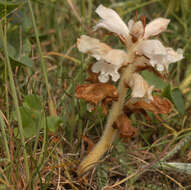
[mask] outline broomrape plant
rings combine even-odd
[[[147,69],[159,76],[163,78],[168,72],[168,68],[169,64],[179,61],[184,58],[181,48],[176,51],[169,47],[165,47],[158,39],[149,39],[165,31],[170,21],[169,19],[163,18],[157,18],[148,24],[146,26],[145,18],[141,17],[141,21],[137,21],[137,18],[129,21],[127,25],[123,22],[117,13],[113,10],[102,5],[99,5],[95,12],[102,18],[94,28],[95,31],[101,28],[110,31],[120,38],[120,40],[124,43],[126,50],[113,49],[113,48],[97,39],[90,37],[86,35],[82,35],[77,41],[77,47],[80,52],[89,54],[96,59],[96,62],[89,67],[88,71],[89,75],[88,79],[89,83],[80,85],[76,87],[76,97],[83,99],[88,102],[87,106],[90,111],[96,109],[97,104],[101,101],[104,112],[108,117],[104,132],[100,140],[90,153],[85,157],[79,166],[78,170],[78,174],[81,175],[94,166],[108,149],[117,134],[126,141],[136,134],[136,130],[131,124],[129,117],[131,113],[138,112],[146,115],[146,111],[152,111],[160,120],[159,114],[167,114],[171,112],[172,105],[169,100],[158,95],[152,95],[155,86],[149,86],[149,85],[140,74],[140,71]],[[131,98],[126,102],[125,101],[128,89],[131,89]],[[118,87],[113,86],[118,81]],[[107,108],[110,108],[108,113]]]

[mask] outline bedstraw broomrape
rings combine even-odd
[[[86,53],[95,58],[96,62],[90,67],[88,72],[90,76],[87,84],[78,85],[76,89],[76,97],[83,99],[88,102],[88,108],[96,109],[99,102],[101,102],[104,109],[105,114],[107,114],[107,109],[109,104],[109,111],[106,125],[101,139],[82,161],[78,168],[78,174],[81,175],[94,166],[108,149],[117,134],[126,141],[136,134],[136,129],[134,129],[128,116],[130,113],[138,111],[142,113],[145,111],[150,111],[157,115],[160,114],[167,114],[171,111],[172,105],[169,100],[156,95],[154,97],[152,94],[154,87],[149,85],[140,74],[140,70],[147,69],[152,70],[156,75],[163,76],[168,73],[168,68],[169,64],[179,61],[184,58],[181,48],[176,51],[169,47],[165,47],[158,39],[148,39],[165,31],[170,21],[169,19],[163,18],[157,18],[146,25],[145,19],[143,16],[139,22],[136,18],[134,20],[130,20],[127,25],[123,22],[117,13],[113,10],[102,5],[99,5],[95,12],[101,17],[101,19],[94,28],[94,30],[105,29],[115,34],[124,43],[126,50],[115,49],[97,39],[83,34],[77,41],[77,47],[80,52]],[[126,102],[125,101],[128,89],[131,89],[131,98]],[[118,87],[113,86],[118,81]]]

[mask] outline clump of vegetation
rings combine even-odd
[[[190,96],[191,77],[190,66],[190,32],[191,14],[189,10],[191,6],[190,1],[186,0],[182,4],[178,1],[156,0],[144,1],[140,0],[128,1],[97,1],[49,0],[45,1],[19,0],[0,1],[0,73],[0,129],[1,133],[0,150],[0,189],[137,189],[171,189],[175,188],[184,189],[190,189],[190,138]],[[167,46],[183,49],[175,51]],[[102,19],[99,23],[95,10]],[[158,33],[162,33],[159,42]],[[89,55],[83,55],[78,50]],[[103,132],[103,137],[99,140]]]
[[[164,47],[160,41],[155,39],[148,39],[157,35],[166,30],[166,28],[170,21],[171,20],[159,17],[154,20],[147,25],[145,22],[145,17],[141,17],[141,21],[137,21],[137,18],[128,22],[128,26],[123,22],[119,16],[114,10],[107,8],[100,4],[96,11],[96,13],[102,18],[94,28],[96,30],[99,28],[104,28],[117,35],[126,46],[126,52],[118,49],[114,49],[94,38],[84,35],[79,38],[77,42],[77,46],[80,51],[84,53],[88,53],[98,61],[92,65],[89,71],[90,75],[89,79],[92,83],[78,86],[76,90],[76,96],[85,100],[93,105],[97,106],[98,102],[101,101],[106,114],[106,104],[110,104],[114,101],[109,113],[104,133],[101,139],[95,147],[81,163],[78,170],[78,174],[81,175],[96,163],[109,148],[118,130],[121,137],[125,139],[135,135],[135,130],[132,126],[130,121],[127,116],[136,112],[140,113],[146,110],[148,110],[154,113],[164,113],[169,114],[172,107],[170,101],[162,98],[158,94],[153,97],[152,92],[155,86],[149,86],[149,85],[140,74],[140,71],[146,70],[150,70],[162,77],[168,73],[168,68],[171,63],[179,61],[183,59],[183,53],[181,49],[175,51],[169,47]],[[120,77],[119,71],[121,68],[121,79],[119,82],[117,91],[114,85],[109,84],[110,81],[117,82]],[[129,87],[131,90],[131,96],[126,103],[125,101],[127,93]],[[161,120],[159,115],[157,119]]]

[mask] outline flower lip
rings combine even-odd
[[[130,86],[132,90],[131,96],[134,100],[139,99],[144,99],[146,101],[153,101],[152,92],[152,91],[154,87],[155,86],[149,86],[148,84],[140,74],[136,73],[135,72],[132,76],[132,79],[128,82],[128,86]]]
[[[99,28],[104,28],[119,35],[122,35],[124,37],[128,37],[129,35],[129,30],[127,26],[122,20],[118,14],[113,10],[109,8],[104,7],[103,5],[99,5],[96,10],[95,12],[102,18],[94,28],[94,30],[97,30]]]
[[[82,35],[77,41],[77,46],[79,50],[80,51],[84,53],[88,53],[93,57],[97,59],[98,61],[92,66],[91,71],[95,73],[100,73],[98,78],[100,82],[105,83],[109,81],[109,77],[111,76],[111,78],[115,83],[120,77],[118,70],[119,68],[127,63],[128,57],[124,50],[114,49],[104,43],[101,42],[97,39],[84,35]]]
[[[119,75],[118,70],[120,67],[121,66],[117,66],[112,64],[108,64],[108,63],[103,61],[99,61],[95,63],[94,63],[91,69],[93,73],[99,73],[99,77],[98,78],[100,82],[105,83],[109,81],[109,77],[110,75],[112,79],[115,83],[120,77],[120,73]]]
[[[149,64],[150,62],[151,66],[156,67],[156,69],[160,72],[164,71],[164,68],[167,72],[168,71],[168,67],[170,63],[173,63],[181,60],[182,58],[183,60],[183,51],[179,49],[176,51],[175,52],[172,48],[166,47],[164,47],[162,43],[158,40],[145,40],[141,42],[137,48],[136,53],[140,55],[143,55],[150,59]]]

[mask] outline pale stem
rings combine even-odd
[[[118,116],[122,113],[123,106],[127,92],[127,87],[125,87],[124,81],[129,81],[131,78],[134,71],[134,67],[133,64],[129,64],[125,69],[122,74],[118,87],[118,91],[119,95],[118,101],[114,102],[110,111],[106,125],[102,136],[100,140],[95,146],[92,151],[88,154],[80,164],[77,173],[78,171],[78,175],[81,175],[94,166],[109,148],[113,141],[117,133],[117,131],[112,127],[113,123],[117,120]],[[129,56],[131,55],[130,53]]]

